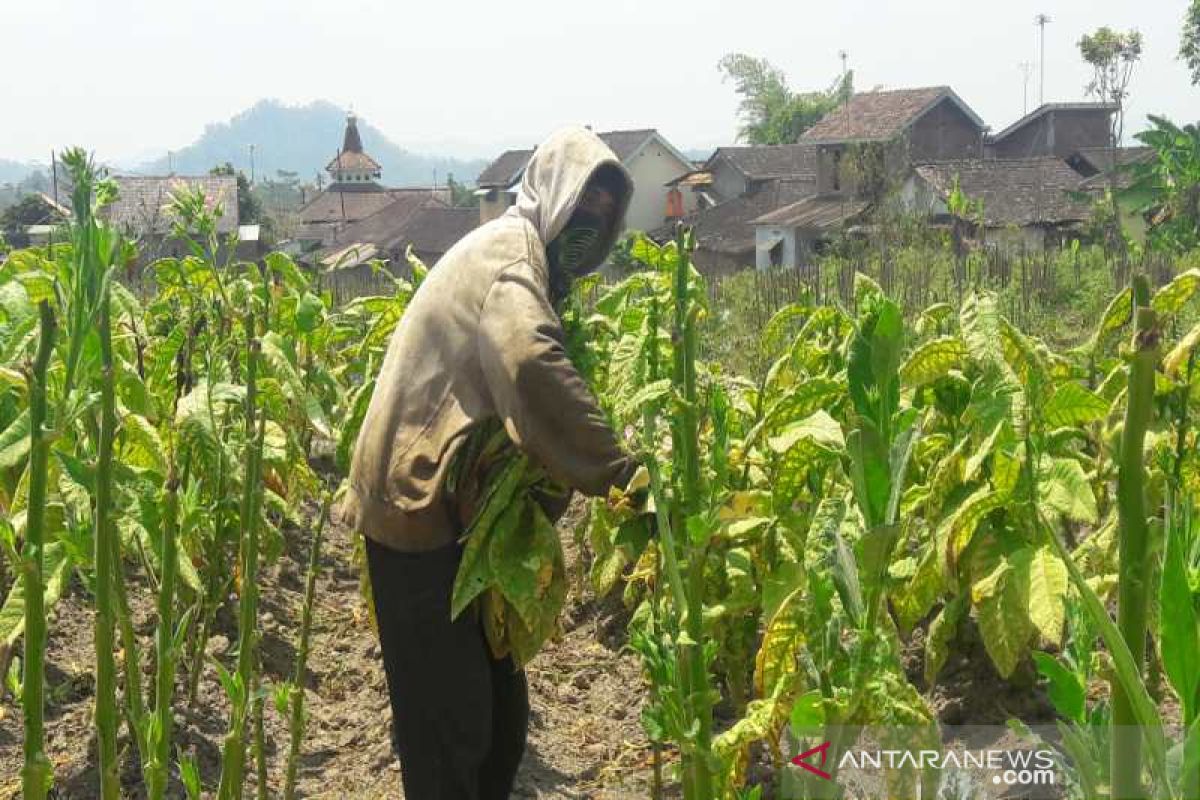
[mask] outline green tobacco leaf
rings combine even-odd
[[[1200,289],[1200,269],[1191,269],[1175,277],[1169,283],[1158,290],[1151,301],[1151,307],[1162,316],[1178,313],[1183,307]]]
[[[646,384],[641,387],[625,400],[617,405],[616,412],[619,418],[625,419],[639,413],[646,404],[658,402],[671,394],[674,385],[670,379],[663,379]]]
[[[971,588],[972,601],[976,609],[980,632],[986,649],[1002,678],[1008,678],[1027,651],[1035,628],[1029,617],[1029,600],[1028,559],[1002,557],[993,571],[973,584]]]
[[[355,390],[348,404],[349,412],[345,417],[339,432],[338,441],[335,453],[335,460],[338,468],[344,472],[348,472],[353,451],[375,387],[375,378],[371,377]]]
[[[302,407],[309,422],[315,431],[323,437],[332,439],[333,435],[323,409],[317,400],[306,388],[293,362],[290,349],[276,330],[263,336],[261,342],[261,353],[273,375],[286,387],[291,400]]]
[[[516,611],[533,640],[534,653],[553,630],[565,597],[566,585],[562,551],[556,530],[536,503],[526,496],[514,504],[520,507],[519,523],[513,526],[499,525],[491,533],[487,559],[490,565],[494,583],[512,608]]]
[[[926,637],[924,663],[924,674],[926,685],[931,688],[950,654],[950,646],[956,636],[959,624],[969,606],[964,595],[959,595],[951,599],[936,616],[931,623]]]
[[[815,457],[839,452],[845,448],[845,441],[840,424],[823,410],[789,425],[778,435],[769,439],[769,446],[776,454],[783,454],[800,445],[804,446],[806,454],[810,449]]]
[[[972,358],[984,366],[999,366],[1003,361],[1003,354],[999,314],[997,310],[994,296],[989,293],[972,293],[965,300],[960,311],[959,319],[965,345]]]
[[[901,629],[906,633],[911,632],[916,625],[930,610],[942,594],[944,586],[941,567],[936,546],[930,546],[918,564],[914,575],[900,591],[891,597]]]
[[[1160,636],[1159,641],[1163,666],[1185,710],[1185,721],[1200,718],[1200,695],[1200,624],[1188,579],[1184,537],[1183,531],[1175,529],[1168,532],[1163,564],[1160,592]]]
[[[44,607],[47,611],[53,607],[61,596],[69,575],[71,563],[65,548],[61,542],[52,542],[44,546],[43,555]],[[23,582],[18,579],[13,585],[0,610],[0,642],[11,647],[22,636],[25,626],[25,608]]]
[[[844,395],[846,388],[845,383],[826,378],[810,378],[800,385],[789,389],[769,406],[761,421],[754,426],[746,437],[747,447],[755,443],[764,430],[782,420],[793,420],[809,416],[819,410],[829,408]]]
[[[1167,354],[1163,360],[1163,370],[1169,375],[1176,376],[1180,374],[1186,366],[1192,353],[1200,344],[1200,322],[1190,330],[1180,340]]]
[[[21,463],[29,452],[30,444],[30,420],[28,408],[24,408],[21,412],[0,435],[0,470],[14,467]]]
[[[1162,718],[1141,677],[1139,667],[1122,635],[1100,600],[1076,565],[1070,560],[1070,556],[1053,525],[1042,516],[1041,520],[1057,553],[1067,567],[1071,582],[1082,601],[1084,610],[1099,632],[1112,657],[1117,679],[1131,701],[1134,712],[1148,745],[1149,763],[1151,771],[1160,785],[1167,786],[1166,747]]]
[[[1003,505],[1006,499],[1004,495],[985,486],[978,489],[964,500],[942,524],[938,540],[946,543],[946,561],[953,573],[962,553],[971,541],[976,529],[985,516]]]
[[[310,333],[318,328],[324,319],[325,308],[321,299],[312,293],[306,291],[297,302],[296,315],[297,326],[302,333]]]
[[[1055,657],[1047,653],[1035,651],[1032,656],[1038,671],[1048,682],[1047,692],[1056,711],[1065,718],[1080,724],[1084,724],[1086,708],[1086,689],[1078,675],[1066,667]]]
[[[784,345],[784,336],[788,334],[796,322],[803,320],[812,310],[810,306],[804,303],[791,303],[782,307],[771,318],[764,327],[760,338],[764,352],[769,353],[776,353]]]
[[[1133,306],[1132,289],[1126,288],[1117,294],[1110,302],[1103,314],[1091,342],[1091,349],[1095,350],[1103,344],[1111,334],[1119,330],[1129,322],[1132,316]]]
[[[1060,385],[1041,409],[1042,418],[1050,427],[1065,427],[1089,424],[1104,419],[1107,415],[1110,403],[1072,380]]]
[[[900,374],[903,384],[910,387],[918,387],[936,380],[944,376],[953,369],[960,369],[968,354],[965,345],[956,335],[933,339],[921,345],[911,353],[900,369]]]
[[[755,658],[754,683],[756,693],[759,697],[770,696],[781,682],[797,670],[796,655],[804,640],[804,632],[802,627],[801,602],[804,587],[796,587],[782,600],[766,625],[761,643]]]
[[[1047,641],[1056,645],[1060,644],[1065,620],[1065,598],[1069,579],[1066,567],[1046,544],[1034,550],[1024,547],[1013,556],[1013,562],[1019,576],[1028,580],[1029,618],[1042,637]]]
[[[1043,506],[1056,512],[1070,520],[1092,524],[1098,523],[1098,511],[1092,487],[1081,464],[1074,459],[1043,456],[1038,465],[1038,490],[1040,502]]]

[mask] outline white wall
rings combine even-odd
[[[772,269],[769,252],[765,247],[774,237],[782,237],[782,250],[780,268],[795,268],[797,264],[797,248],[796,233],[794,228],[760,225],[755,227],[755,265],[757,270],[764,271]]]
[[[666,183],[690,171],[690,166],[683,164],[668,150],[653,138],[636,156],[624,165],[632,177],[635,185],[635,190],[626,218],[626,230],[650,231],[664,225],[668,190]],[[696,193],[689,191],[681,191],[685,214],[694,211],[697,205]]]

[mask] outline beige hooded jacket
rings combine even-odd
[[[620,445],[589,390],[566,356],[561,323],[551,303],[546,247],[567,224],[592,174],[605,163],[618,167],[629,189],[618,199],[619,223],[623,221],[634,186],[612,151],[595,135],[582,127],[558,131],[538,147],[526,169],[515,205],[500,217],[469,233],[438,261],[412,299],[392,337],[354,450],[343,514],[355,528],[376,541],[399,550],[424,551],[450,543],[462,533],[461,511],[446,498],[444,477],[455,453],[473,426],[498,416],[515,444],[539,461],[555,481],[594,496],[626,482],[636,467]],[[608,253],[621,224],[599,252]]]

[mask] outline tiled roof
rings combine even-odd
[[[476,183],[481,188],[506,188],[514,183],[525,167],[534,152],[531,148],[521,150],[508,150],[503,153],[483,170],[478,177]]]
[[[766,225],[813,230],[824,230],[838,226],[861,215],[870,206],[869,201],[840,196],[826,195],[806,198],[774,210],[752,221],[753,225]]]
[[[801,141],[833,141],[890,140],[899,134],[937,104],[948,98],[982,129],[984,122],[947,86],[929,87],[868,92],[855,94],[849,101],[828,114],[801,135]]]
[[[326,170],[332,172],[336,170],[356,170],[376,172],[381,170],[380,166],[372,157],[361,151],[342,151],[327,164]]]
[[[1088,205],[1072,197],[1070,193],[1079,190],[1081,177],[1062,160],[1053,156],[1022,159],[967,160],[933,163],[916,167],[916,172],[942,198],[948,197],[957,175],[961,192],[969,199],[982,201],[984,219],[988,225],[999,227],[1010,225],[1053,224],[1086,220],[1089,215]]]
[[[723,157],[745,176],[752,179],[815,176],[817,171],[817,146],[813,144],[787,144],[782,145],[731,146],[718,148],[709,159],[710,164]]]
[[[1108,147],[1090,147],[1080,149],[1067,159],[1068,163],[1087,178],[1099,173],[1106,173],[1113,165],[1113,151]],[[1116,163],[1122,165],[1141,162],[1149,159],[1153,153],[1153,148],[1142,146],[1116,148]]]
[[[319,259],[325,259],[357,244],[364,253],[369,245],[373,252],[385,253],[401,250],[411,244],[415,251],[426,256],[439,256],[479,223],[479,211],[475,208],[453,208],[445,206],[441,201],[427,195],[423,197],[412,194],[398,197],[395,201],[368,217],[339,231],[334,241],[317,254]]]
[[[649,137],[656,134],[656,129],[638,129],[636,130],[629,130],[601,132],[597,134],[613,151],[620,160],[624,161],[635,153]]]
[[[755,191],[685,216],[682,221],[693,227],[699,248],[722,253],[738,254],[753,250],[755,237],[753,220],[772,210],[816,194],[815,179],[798,179],[775,179],[767,182]],[[650,235],[656,240],[664,241],[674,236],[674,224],[654,230]]]
[[[315,197],[299,211],[301,223],[306,226],[343,222],[343,203],[345,222],[352,223],[364,219],[394,202],[398,197],[410,195],[425,198],[434,196],[444,203],[449,199],[445,189],[413,188],[385,189],[376,185],[368,187],[353,187],[336,184]]]
[[[460,239],[479,225],[479,209],[472,207],[458,207],[428,206],[419,210],[404,227],[402,245],[411,244],[417,253],[441,256]]]
[[[508,188],[518,180],[533,154],[534,148],[509,150],[504,152],[481,172],[476,181],[476,185],[481,188]],[[651,136],[657,135],[656,129],[626,130],[600,132],[596,135],[610,147],[619,160],[624,161],[636,153]]]
[[[990,138],[990,142],[996,142],[1005,138],[1051,111],[1083,112],[1100,111],[1116,111],[1117,107],[1112,104],[1093,102],[1060,102],[1044,104],[1020,118]]]
[[[179,190],[203,191],[206,206],[210,211],[219,205],[221,213],[216,222],[217,232],[225,235],[236,230],[238,226],[237,184],[235,176],[222,175],[218,176],[114,176],[118,189],[118,198],[103,210],[103,215],[109,222],[138,236],[161,235],[170,232],[171,222],[165,208],[171,201],[173,193]]]

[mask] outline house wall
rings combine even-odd
[[[766,271],[773,268],[770,262],[770,256],[765,247],[776,237],[782,237],[782,248],[780,268],[795,268],[797,264],[797,246],[796,229],[788,227],[758,225],[755,229],[755,265],[757,270]]]
[[[1020,158],[1051,155],[1064,159],[1081,148],[1107,146],[1109,139],[1108,112],[1096,109],[1062,109],[1050,111],[991,146],[991,154],[997,158]]]
[[[628,162],[624,164],[633,179],[635,188],[626,217],[626,229],[648,231],[660,227],[666,219],[667,194],[669,190],[666,183],[685,174],[690,171],[690,165],[681,163],[669,150],[653,138]],[[696,194],[684,191],[682,198],[685,214],[695,211],[697,205]]]
[[[494,189],[480,197],[480,221],[481,225],[502,215],[515,201],[515,192]]]
[[[947,99],[928,112],[915,123],[908,133],[909,158],[916,163],[931,161],[967,158],[979,158],[982,154],[982,133],[973,121],[953,102]]]
[[[712,190],[716,195],[718,202],[742,196],[749,192],[749,183],[743,174],[725,158],[721,156],[712,165],[711,172],[713,180]]]

